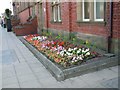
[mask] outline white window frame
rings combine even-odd
[[[56,22],[61,22],[61,14],[60,5],[56,5],[52,7],[53,9],[53,21]],[[60,0],[54,0],[53,3],[54,5],[56,2],[60,3]]]
[[[84,15],[85,11],[84,4],[85,0],[83,0],[82,5],[82,10],[83,8],[82,12],[83,16],[83,21],[88,22],[90,21],[90,17],[89,19],[85,19],[85,13]]]
[[[56,6],[54,6],[53,9],[53,18],[54,22],[58,21],[56,19]]]
[[[58,21],[61,22],[61,16],[60,5],[57,6],[58,11],[57,9],[58,13],[57,12],[58,15]]]
[[[96,14],[96,6],[97,8],[96,4],[96,0],[94,0],[94,21],[98,21],[103,22],[104,21],[104,17],[103,19],[97,19]]]

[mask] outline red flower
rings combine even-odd
[[[64,45],[64,41],[63,41],[59,43],[59,46],[63,46]]]

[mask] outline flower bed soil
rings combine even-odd
[[[52,74],[58,81],[64,80],[71,77],[87,73],[91,72],[108,67],[113,66],[118,64],[117,61],[117,57],[105,57],[104,55],[100,54],[97,52],[90,50],[92,49],[79,45],[81,46],[70,44],[72,43],[62,41],[62,40],[55,39],[46,37],[47,36],[40,36],[36,34],[32,35],[24,36],[25,37],[20,39],[33,53],[39,60],[39,61],[43,63],[43,64]]]

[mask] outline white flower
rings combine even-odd
[[[83,60],[82,56],[79,56],[79,59],[82,60]]]
[[[28,36],[23,36],[23,38],[26,38]]]
[[[64,55],[64,51],[61,51],[60,54],[62,57]]]
[[[67,55],[70,56],[72,55],[72,53],[66,52]]]
[[[89,48],[85,50],[85,53],[89,51]]]
[[[85,53],[84,49],[82,49],[82,53]]]
[[[62,51],[66,52],[66,48],[65,50]]]
[[[76,63],[78,60],[75,60]]]
[[[79,50],[77,50],[77,54],[78,54],[82,51]]]
[[[74,63],[73,59],[71,62]]]
[[[57,52],[57,54],[60,54],[60,52]]]
[[[74,50],[77,50],[77,47],[75,47]]]
[[[70,48],[67,50],[70,52],[73,50]]]
[[[72,60],[75,60],[77,58],[75,57],[74,56]]]
[[[91,55],[90,54],[90,52],[88,52],[84,55],[87,56]]]
[[[79,51],[83,50],[81,49],[80,47]]]

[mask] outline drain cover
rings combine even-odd
[[[14,50],[3,50],[2,53],[2,64],[10,64],[18,61],[17,55],[16,54]]]

